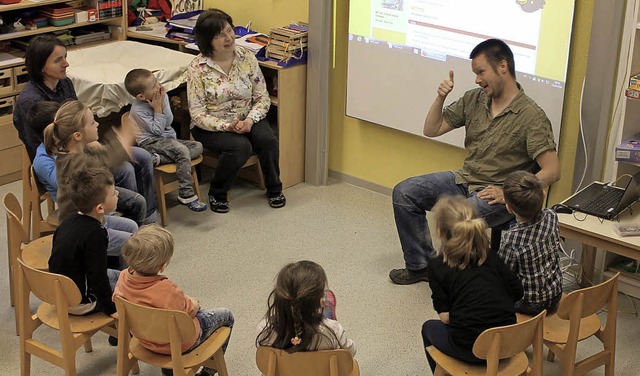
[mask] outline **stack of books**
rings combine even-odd
[[[289,25],[289,26],[274,28],[270,31],[269,41],[266,48],[266,57],[285,62],[292,58],[299,59],[304,55],[308,42],[308,27],[294,24]]]
[[[52,4],[54,5],[47,6],[40,9],[40,15],[47,18],[50,25],[55,26],[63,26],[68,25],[74,22],[75,15],[73,7],[68,6],[64,4]]]

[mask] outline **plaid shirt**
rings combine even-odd
[[[524,290],[523,301],[530,304],[544,304],[550,301],[555,297],[562,293],[562,276],[560,268],[559,253],[561,248],[557,214],[546,207],[533,222],[518,223],[503,233],[500,248],[498,252],[499,257],[520,277]]]

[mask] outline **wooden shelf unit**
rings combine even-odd
[[[13,125],[13,105],[22,88],[23,84],[27,78],[23,63],[0,65],[0,185],[21,179],[21,153],[20,149],[22,144],[18,137],[18,133]],[[47,26],[32,30],[26,30],[10,33],[0,34],[0,41],[7,41],[57,31],[84,27],[99,24],[108,25],[111,33],[111,40],[126,40],[126,9],[127,1],[123,0],[123,16],[108,18],[91,22],[74,23],[63,26]],[[24,0],[18,3],[5,5],[0,5],[0,14],[12,11],[68,2],[68,0],[43,0],[39,1],[29,0]],[[21,51],[13,54],[21,58],[25,53]],[[96,42],[91,44],[110,42],[106,40],[101,42]],[[76,46],[68,46],[69,50]]]

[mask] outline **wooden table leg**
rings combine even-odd
[[[582,251],[581,261],[582,273],[582,277],[580,283],[580,287],[587,287],[592,286],[593,283],[596,248],[592,246],[583,244]]]

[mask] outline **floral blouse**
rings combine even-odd
[[[236,119],[243,120],[250,117],[255,123],[266,117],[271,102],[266,87],[265,79],[254,55],[249,51],[236,45],[235,57],[228,75],[211,59],[200,54],[195,57],[188,68],[187,77],[187,87],[189,106],[191,117],[191,128],[196,127],[209,131],[226,131],[228,126]]]

